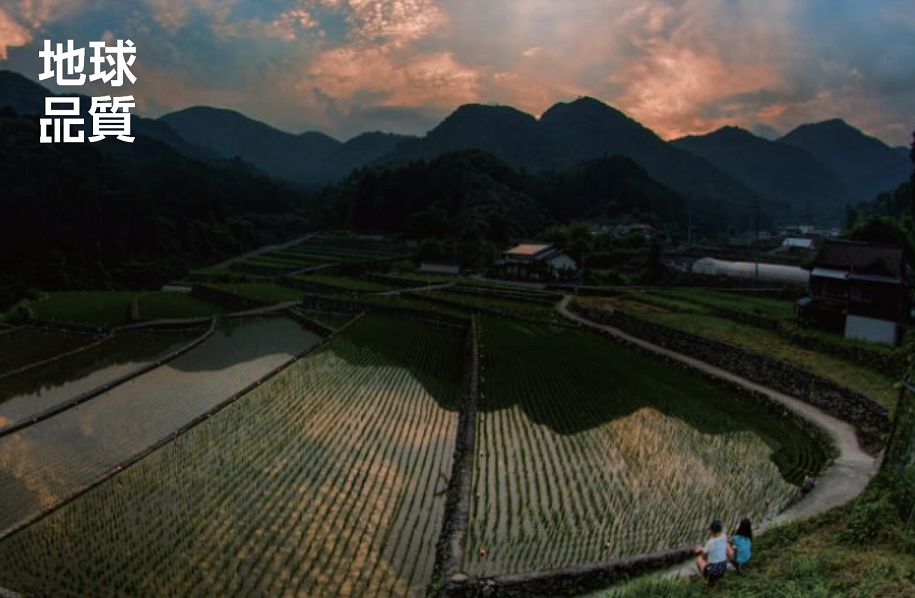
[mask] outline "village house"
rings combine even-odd
[[[908,275],[910,267],[901,247],[846,241],[826,240],[816,255],[810,272],[809,295],[798,302],[798,321],[800,325],[828,330],[843,334],[848,338],[895,345],[901,340],[902,327],[908,319],[911,307],[911,286]]]
[[[550,244],[522,243],[503,252],[503,259],[498,261],[496,265],[505,275],[512,278],[528,280],[541,280],[566,278],[576,271],[577,265],[575,261],[561,250]]]

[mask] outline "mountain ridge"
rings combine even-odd
[[[846,202],[871,198],[908,178],[908,161],[901,151],[889,147],[837,118],[801,126],[774,141],[758,140],[781,145],[767,146],[770,154],[778,147],[785,156],[767,158],[768,172],[748,173],[749,164],[734,166],[708,150],[696,150],[696,142],[717,132],[668,142],[622,111],[592,97],[584,96],[571,101],[555,103],[537,118],[510,105],[470,104],[461,105],[421,137],[376,132],[357,135],[345,143],[318,131],[292,134],[232,110],[202,106],[187,108],[149,120],[134,114],[134,129],[177,148],[184,154],[201,160],[239,157],[273,177],[311,186],[323,185],[342,178],[358,168],[432,159],[447,152],[476,148],[493,154],[514,168],[525,170],[559,170],[606,155],[623,155],[641,165],[652,178],[680,193],[699,209],[711,209],[717,204],[728,207],[738,215],[736,225],[750,217],[756,199],[774,216],[787,213],[786,207],[801,202],[837,217]],[[43,113],[43,97],[54,94],[23,76],[9,71],[0,71],[0,105],[10,105],[18,112]],[[770,163],[790,163],[799,150],[806,151],[805,163],[819,162],[831,175],[813,166],[791,185],[777,180],[778,172]],[[823,180],[819,187],[812,181],[817,171]]]
[[[766,194],[782,207],[776,214],[783,221],[808,221],[815,215],[822,215],[839,210],[852,201],[852,195],[842,181],[813,155],[801,147],[764,139],[743,128],[732,126],[726,126],[704,135],[694,135],[672,140],[671,144],[706,158],[715,165],[750,187]]]

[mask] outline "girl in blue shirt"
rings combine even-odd
[[[750,519],[744,518],[740,522],[736,530],[732,535],[730,539],[731,559],[737,572],[740,572],[740,568],[751,559],[752,529]]]

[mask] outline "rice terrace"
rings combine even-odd
[[[58,293],[28,304],[29,320],[0,334],[0,587],[23,596],[453,596],[496,595],[501,579],[549,580],[553,572],[604,571],[655,554],[657,566],[677,561],[712,519],[770,521],[795,500],[804,478],[821,476],[837,453],[827,435],[772,403],[579,325],[559,314],[563,289],[519,287],[484,280],[384,272],[383,265],[408,253],[399,241],[318,235],[290,248],[191,274],[184,293]],[[573,299],[578,313],[594,315],[600,300]],[[286,262],[319,271],[289,273]],[[725,300],[711,292],[703,300]]]

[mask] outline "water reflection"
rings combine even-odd
[[[133,332],[121,333],[95,347],[71,356],[15,374],[4,379],[0,391],[0,430],[26,419],[139,371],[185,346],[195,338],[203,334],[203,329],[192,332]]]
[[[83,404],[0,439],[0,471],[5,479],[14,479],[29,492],[30,505],[22,505],[23,492],[10,490],[16,484],[3,484],[0,488],[0,531],[16,523],[25,511],[32,515],[86,485],[210,409],[297,354],[321,341],[319,337],[286,317],[230,321],[202,344],[168,364],[116,387]]]

